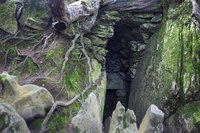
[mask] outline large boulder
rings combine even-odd
[[[138,131],[136,123],[136,119],[135,115],[133,111],[128,109],[125,113],[125,108],[123,106],[119,101],[116,106],[116,109],[113,111],[111,120],[110,121],[109,133],[118,133],[116,132],[125,133],[137,133]]]
[[[163,23],[159,31],[157,32],[150,38],[149,43],[144,56],[138,67],[134,80],[131,86],[129,101],[129,108],[134,109],[137,119],[138,124],[140,124],[147,108],[153,103],[157,105],[161,109],[164,111],[166,118],[170,117],[178,108],[183,106],[189,101],[198,101],[199,99],[199,67],[199,36],[200,34],[196,32],[195,28],[191,22],[192,7],[191,2],[184,0],[178,7],[178,4],[175,13],[173,8],[169,8],[168,12],[164,18],[167,18]]]
[[[159,110],[157,106],[152,104],[147,111],[144,118],[143,119],[141,124],[139,128],[139,133],[162,133],[163,131],[163,126],[164,114],[160,109]]]
[[[15,76],[10,75],[6,72],[2,72],[4,73],[0,74],[0,80],[3,84],[3,87],[2,98],[0,98],[0,101],[7,103],[10,103],[14,108],[25,120],[29,120],[34,118],[35,117],[40,116],[44,116],[45,114],[45,110],[49,108],[53,105],[54,101],[52,96],[45,88],[41,87],[32,84],[22,85],[24,86],[19,85],[19,84]]]
[[[102,133],[102,125],[100,116],[100,112],[96,95],[93,93],[91,93],[82,105],[81,108],[81,109],[76,116],[72,119],[73,129],[75,133]]]
[[[25,121],[24,120],[10,105],[2,103],[0,103],[0,132],[3,133],[30,133],[30,132],[27,126]]]

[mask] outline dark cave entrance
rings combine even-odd
[[[107,81],[107,85],[106,98],[104,110],[104,115],[103,119],[105,120],[111,115],[115,108],[117,101],[120,101],[126,109],[128,106],[129,94],[131,89],[131,85],[133,81],[134,77],[136,73],[138,64],[142,58],[146,47],[151,36],[159,27],[162,20],[162,13],[139,13],[135,14],[131,13],[124,15],[124,19],[120,20],[114,27],[114,35],[108,40],[106,50],[108,51],[106,57],[106,65]],[[129,17],[125,16],[128,15]]]

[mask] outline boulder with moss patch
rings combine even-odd
[[[45,114],[45,110],[49,108],[53,105],[54,101],[52,96],[45,88],[41,87],[32,84],[22,85],[24,86],[19,85],[19,84],[15,76],[10,75],[6,72],[3,72],[0,76],[1,81],[3,84],[3,91],[2,96],[0,99],[0,101],[7,103],[10,103],[15,109],[25,120],[29,120],[34,118],[38,116],[44,116]]]
[[[3,133],[30,133],[30,132],[27,126],[25,121],[24,120],[10,105],[2,103],[0,103],[0,132]]]

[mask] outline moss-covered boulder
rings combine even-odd
[[[52,96],[45,88],[37,86],[38,85],[29,84],[21,86],[18,82],[15,76],[12,76],[5,72],[1,74],[0,75],[1,83],[3,83],[3,91],[1,95],[0,100],[1,102],[10,103],[15,110],[26,120],[29,120],[39,116],[43,116],[47,113],[44,112],[53,105],[54,101]]]

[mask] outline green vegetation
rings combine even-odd
[[[194,127],[198,128],[200,125],[200,103],[198,102],[192,102],[194,103],[187,104],[179,109],[178,112],[182,117],[189,121],[190,127],[190,128],[194,128]]]

